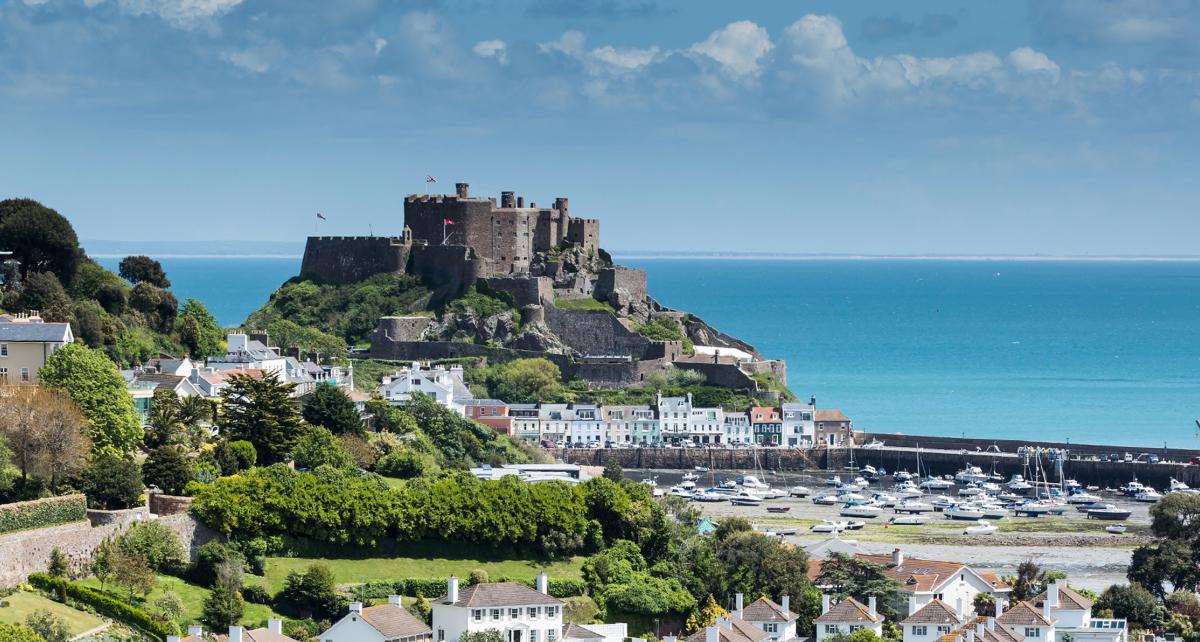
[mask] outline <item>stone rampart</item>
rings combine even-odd
[[[147,506],[140,506],[129,509],[115,510],[87,509],[87,517],[90,523],[94,526],[100,526],[111,525],[120,526],[145,519],[149,517],[150,512]]]
[[[437,307],[458,296],[478,278],[480,267],[471,248],[461,245],[413,245],[410,259],[407,269],[408,273],[420,277],[433,292],[430,306]]]
[[[601,269],[596,282],[593,296],[599,300],[607,301],[611,305],[619,310],[626,309],[633,305],[639,304],[647,300],[648,296],[645,270],[630,268],[619,266]]]
[[[528,305],[541,305],[543,301],[552,301],[554,297],[553,280],[547,277],[517,276],[494,276],[480,279],[480,285],[495,291],[506,293],[511,297],[514,307],[521,308]]]
[[[324,283],[341,284],[357,282],[376,274],[387,273],[404,273],[409,249],[399,237],[387,237],[363,236],[359,237],[308,237],[300,273],[301,277]]]
[[[67,524],[0,535],[0,587],[12,586],[24,580],[29,573],[47,570],[52,550],[56,548],[66,555],[72,568],[84,570],[90,559],[93,549],[106,538],[115,534],[127,527],[128,521],[93,526],[87,521],[78,521]],[[185,513],[156,518],[178,535],[185,549],[193,560],[200,545],[219,537],[214,532]],[[145,515],[149,513],[128,513]]]
[[[501,363],[521,358],[544,358],[556,363],[564,374],[574,373],[574,365],[569,357],[559,354],[528,350],[519,350],[466,343],[438,341],[376,341],[374,335],[370,355],[374,359],[405,361],[417,361],[451,359],[470,357],[482,357],[493,363]]]
[[[431,318],[423,316],[389,316],[382,317],[373,333],[379,335],[378,341],[419,341],[423,333],[433,322]],[[373,346],[377,339],[373,335],[372,340]]]
[[[545,309],[546,325],[573,350],[583,356],[628,356],[641,359],[645,354],[650,345],[650,340],[625,327],[615,315],[605,311],[585,311],[561,310],[549,304]]]
[[[150,512],[160,516],[173,515],[187,512],[193,502],[193,497],[168,495],[161,493],[151,493],[148,497],[148,503]]]
[[[724,363],[705,363],[693,361],[675,361],[674,366],[681,369],[699,372],[704,375],[708,384],[736,390],[743,390],[758,391],[757,382],[744,372],[736,364]]]

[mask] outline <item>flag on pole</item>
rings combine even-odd
[[[431,175],[427,175],[425,179],[425,182],[430,183],[435,183],[436,179],[432,176]]]
[[[456,223],[457,222],[448,219],[444,219],[444,225],[455,225]]]
[[[319,211],[316,215],[317,219],[322,220],[322,221],[327,220],[325,216],[321,213]]]

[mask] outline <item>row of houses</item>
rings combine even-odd
[[[532,442],[571,446],[595,446],[740,445],[803,447],[840,446],[848,442],[852,429],[851,420],[838,410],[817,409],[815,397],[807,403],[785,403],[778,407],[755,406],[743,411],[731,412],[719,407],[698,407],[691,395],[676,397],[657,396],[654,403],[643,405],[606,405],[586,403],[511,403],[495,399],[476,399],[466,384],[462,366],[425,366],[417,362],[383,379],[376,392],[391,403],[401,404],[418,392],[465,416],[500,431]]]

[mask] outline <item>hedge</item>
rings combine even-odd
[[[86,497],[81,494],[75,494],[0,505],[0,533],[47,527],[85,519],[87,515]]]
[[[165,640],[170,633],[167,627],[142,610],[89,587],[79,585],[61,578],[56,578],[43,573],[33,573],[28,576],[29,583],[35,587],[58,596],[65,596],[94,608],[99,613],[136,628],[159,640]]]
[[[390,582],[372,582],[355,586],[350,591],[355,595],[370,599],[381,599],[391,595],[423,596],[431,599],[446,595],[447,583],[446,578],[409,578]],[[582,580],[550,578],[547,588],[549,595],[558,598],[577,596],[585,594],[586,585]],[[500,582],[517,582],[533,588],[536,580],[499,577],[494,580]],[[465,582],[465,577],[460,580]]]

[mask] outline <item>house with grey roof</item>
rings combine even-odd
[[[945,635],[959,628],[965,620],[964,614],[940,599],[934,599],[908,615],[901,623],[904,642],[935,642]]]
[[[781,602],[777,603],[764,596],[742,608],[742,594],[738,593],[735,597],[735,615],[764,631],[772,641],[781,641],[786,642],[798,637],[797,623],[799,615],[790,610],[790,596],[785,595],[781,597]]]
[[[1045,617],[1054,619],[1054,640],[1044,640],[1039,642],[1062,642],[1068,638],[1075,642],[1125,642],[1128,638],[1127,620],[1123,618],[1094,618],[1091,613],[1093,602],[1068,586],[1055,580],[1049,583],[1046,591],[1034,597],[1029,601],[1035,610],[1040,609]]]
[[[69,323],[46,323],[37,315],[0,315],[0,384],[37,384],[38,373],[49,357],[60,348],[73,342],[74,337]]]
[[[401,404],[409,400],[413,394],[419,393],[432,397],[437,403],[464,415],[464,402],[474,398],[464,380],[463,366],[455,365],[448,368],[444,366],[425,366],[413,361],[409,367],[384,377],[380,386],[376,389],[384,399],[395,405]]]
[[[348,613],[321,634],[318,639],[324,642],[430,642],[432,631],[424,622],[403,608],[400,595],[391,595],[386,604],[364,607],[363,602],[354,602],[349,605]]]
[[[437,642],[457,642],[464,633],[494,629],[500,632],[506,642],[560,642],[563,632],[563,612],[564,602],[548,594],[548,578],[544,572],[537,576],[534,589],[522,584],[510,582],[476,584],[460,589],[458,578],[450,577],[447,582],[447,593],[432,603],[432,615],[434,638]]]
[[[862,629],[872,630],[879,637],[883,636],[882,630],[884,618],[877,610],[875,596],[870,596],[868,605],[864,605],[852,597],[848,597],[831,606],[830,596],[826,593],[822,598],[822,614],[814,620],[816,631],[816,642],[820,642],[840,634],[847,635]]]

